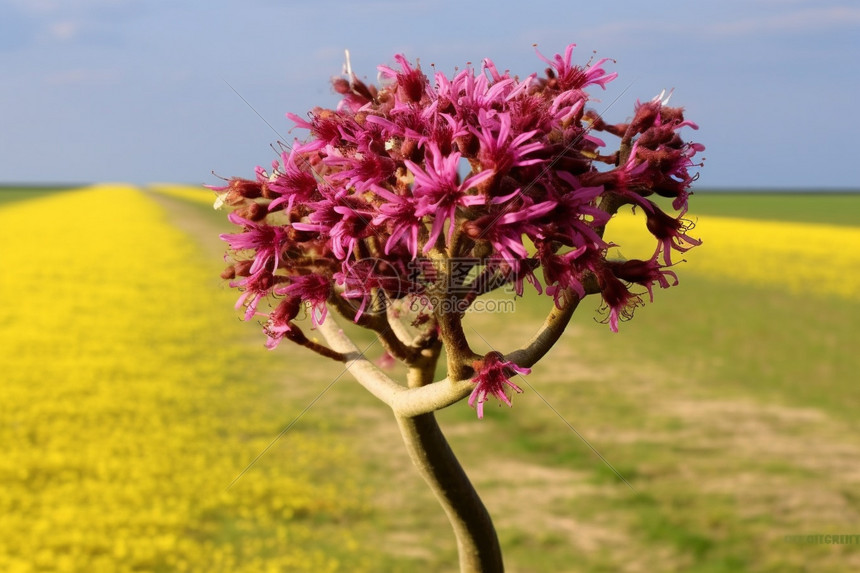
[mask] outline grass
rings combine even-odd
[[[691,199],[691,214],[746,218],[773,221],[784,221],[853,226],[860,226],[860,193],[826,193],[804,192],[785,193],[773,192],[748,193],[738,192],[723,192],[703,190],[695,193]]]
[[[747,195],[720,196],[709,204],[704,192],[690,200],[693,213],[704,213],[700,229],[706,245],[689,253],[690,267],[679,266],[680,286],[661,292],[615,335],[594,321],[596,301],[586,300],[560,344],[519,383],[526,392],[515,397],[513,410],[488,404],[483,422],[462,402],[439,413],[440,421],[496,520],[509,571],[751,571],[852,570],[860,568],[858,546],[787,544],[784,535],[853,533],[860,518],[860,497],[855,494],[860,458],[855,419],[860,397],[855,387],[860,355],[854,351],[860,303],[856,298],[794,290],[772,275],[753,283],[740,280],[743,268],[721,274],[693,266],[696,257],[731,244],[707,239],[708,217],[764,217]],[[231,320],[230,293],[220,292],[209,311],[231,326],[222,346],[241,358],[229,370],[230,401],[216,445],[229,451],[237,437],[233,425],[251,412],[265,420],[247,451],[254,455],[322,391],[322,398],[248,476],[257,487],[279,480],[278,468],[288,467],[293,446],[340,448],[341,465],[325,456],[309,470],[325,500],[327,488],[342,488],[346,479],[362,509],[306,512],[303,518],[319,529],[302,547],[321,549],[345,571],[454,570],[456,557],[446,519],[409,464],[387,411],[345,376],[324,392],[343,368],[288,346],[268,354],[256,326]],[[531,296],[520,300],[515,322],[505,315],[469,315],[468,325],[492,346],[507,351],[535,330],[549,301]],[[216,277],[221,249],[211,206],[178,201],[176,195],[160,199],[172,222],[194,237],[205,267]],[[245,510],[221,506],[215,548],[249,538],[233,515],[267,506],[265,493],[249,499]],[[810,210],[808,201],[785,201],[770,195],[778,219],[850,226]],[[809,197],[836,212],[849,211],[851,197]],[[263,543],[244,549],[259,557],[259,569],[278,557]],[[569,426],[575,428],[633,487],[629,488]],[[348,530],[349,547],[324,540]],[[801,238],[813,228],[798,228]]]
[[[717,571],[798,571],[806,559],[822,570],[834,570],[857,561],[860,554],[850,547],[787,546],[779,540],[785,535],[822,531],[853,531],[860,508],[856,499],[843,496],[853,488],[857,456],[855,422],[859,396],[853,386],[860,360],[851,349],[860,305],[843,301],[816,301],[814,305],[795,295],[687,276],[680,288],[645,309],[614,338],[591,322],[586,310],[549,362],[538,365],[527,379],[561,415],[582,433],[637,491],[632,492],[540,399],[531,398],[532,388],[516,401],[514,411],[500,411],[492,418],[495,453],[586,474],[578,482],[595,488],[583,495],[572,495],[557,513],[575,516],[587,523],[613,523],[629,537],[619,544],[626,546],[606,570],[635,569],[635,563],[652,570]],[[584,570],[601,570],[599,557],[586,554]],[[638,547],[633,558],[625,550]]]
[[[36,198],[72,189],[75,187],[70,186],[66,187],[48,186],[22,186],[0,185],[0,205],[13,202]]]

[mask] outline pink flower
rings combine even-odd
[[[515,79],[505,78],[491,84],[485,74],[480,74],[476,76],[473,69],[467,68],[455,77],[450,86],[451,93],[454,98],[452,102],[460,113],[466,113],[477,114],[478,110],[489,110],[504,103],[512,90],[515,89]]]
[[[231,223],[244,226],[244,232],[232,234],[221,234],[220,238],[229,244],[230,248],[235,252],[250,251],[255,251],[254,260],[249,272],[253,275],[268,267],[272,263],[270,271],[274,272],[278,267],[280,254],[287,240],[285,230],[281,227],[259,223],[240,217],[236,212],[232,212],[227,216]]]
[[[491,395],[511,407],[512,403],[507,394],[506,388],[511,388],[517,393],[523,393],[522,389],[509,379],[516,374],[529,374],[531,369],[519,367],[511,361],[506,361],[500,353],[494,351],[485,355],[483,359],[472,364],[477,374],[470,380],[476,383],[476,387],[471,394],[468,401],[468,405],[476,409],[478,418],[483,418],[483,405]]]
[[[553,297],[555,305],[560,308],[563,301],[561,296],[570,288],[581,298],[585,296],[585,291],[578,277],[577,266],[579,266],[579,260],[587,250],[587,246],[585,245],[560,255],[553,252],[546,242],[541,242],[538,249],[546,287],[547,294]]]
[[[337,145],[344,136],[342,127],[346,119],[328,110],[317,108],[310,113],[311,118],[310,122],[304,120],[295,114],[288,113],[287,117],[296,123],[296,127],[308,129],[314,138],[309,142],[295,147],[298,151],[305,153],[318,150],[330,145]]]
[[[369,258],[353,262],[344,262],[342,271],[334,274],[334,278],[338,284],[344,285],[343,298],[350,300],[360,300],[355,317],[356,322],[361,317],[376,291],[383,293],[387,293],[390,298],[402,298],[408,289],[417,293],[416,286],[408,282],[408,274],[405,268],[396,268],[392,262],[377,258]]]
[[[396,166],[393,160],[386,154],[379,154],[369,149],[360,149],[347,156],[341,156],[331,153],[325,160],[326,165],[340,167],[339,171],[330,176],[331,181],[342,181],[345,186],[354,188],[359,192],[367,191],[376,185],[383,182],[393,175]]]
[[[486,262],[486,268],[495,274],[494,279],[501,281],[501,284],[512,284],[516,296],[523,296],[524,290],[524,283],[528,282],[534,287],[538,294],[542,294],[543,291],[540,282],[534,274],[534,271],[538,264],[537,260],[532,258],[513,260],[507,260],[498,256],[494,256]]]
[[[692,222],[681,217],[674,218],[666,214],[653,202],[649,202],[653,208],[646,213],[647,219],[647,229],[658,239],[658,245],[655,256],[662,251],[665,265],[671,267],[671,250],[685,252],[692,248],[701,244],[700,240],[692,238],[686,233],[695,226]]]
[[[397,361],[394,356],[390,354],[386,349],[378,358],[374,361],[376,365],[385,370],[389,370],[393,368],[397,365]]]
[[[499,174],[506,174],[513,167],[535,164],[545,162],[543,158],[525,158],[526,155],[543,148],[544,144],[538,141],[527,142],[534,137],[538,131],[533,131],[517,134],[513,133],[511,127],[511,118],[509,113],[491,114],[481,109],[478,114],[480,129],[473,128],[473,132],[480,143],[478,157],[484,169],[490,169]]]
[[[303,204],[319,198],[318,182],[307,161],[296,152],[294,147],[290,153],[285,152],[281,154],[283,171],[275,171],[272,181],[268,184],[271,191],[278,195],[269,205],[270,212],[285,202],[287,211],[291,211],[295,203]]]
[[[601,66],[606,62],[611,60],[605,58],[598,61],[586,69],[571,63],[573,48],[577,45],[571,44],[566,47],[564,57],[556,53],[552,60],[545,57],[535,48],[538,57],[551,66],[554,71],[553,75],[557,81],[560,89],[565,90],[580,90],[590,85],[595,84],[605,89],[607,83],[617,78],[617,73],[606,73]]]
[[[621,280],[642,285],[647,288],[650,299],[653,303],[653,284],[657,284],[662,288],[678,285],[677,275],[672,271],[667,270],[657,262],[656,257],[646,261],[635,259],[623,261],[607,261],[606,265],[615,276]],[[672,283],[668,282],[671,277]]]
[[[298,316],[301,305],[301,299],[298,297],[288,297],[281,301],[278,305],[268,316],[268,320],[262,329],[267,336],[266,347],[271,350],[277,347],[282,339],[292,328],[291,321]]]
[[[605,225],[611,217],[605,212],[596,207],[597,200],[604,191],[604,186],[584,187],[574,175],[566,172],[557,172],[556,174],[564,185],[547,185],[547,194],[557,205],[550,224],[544,226],[559,234],[552,238],[562,241],[569,246],[579,247],[585,244],[606,245],[595,231],[593,225]]]
[[[257,308],[261,300],[270,295],[275,282],[275,278],[270,272],[263,270],[257,273],[229,283],[231,287],[240,289],[242,293],[235,304],[235,308],[238,309],[245,305],[246,310],[243,319],[247,321],[257,314]]]
[[[554,210],[557,203],[550,201],[526,206],[527,202],[518,199],[515,205],[508,204],[503,208],[490,209],[489,213],[463,224],[463,229],[466,235],[475,240],[488,241],[492,246],[501,259],[512,262],[528,257],[528,252],[523,243],[523,235],[536,235],[539,228],[534,222]]]
[[[416,103],[421,101],[428,83],[426,76],[420,70],[420,68],[413,69],[406,58],[401,54],[396,54],[395,59],[402,67],[402,72],[398,72],[387,66],[377,66],[381,77],[395,80],[397,85],[396,90],[397,97],[399,101]]]
[[[425,168],[409,160],[404,162],[414,176],[413,194],[418,199],[416,216],[432,216],[432,225],[429,238],[423,250],[425,253],[432,249],[441,233],[445,222],[454,220],[457,207],[476,205],[484,202],[483,197],[467,193],[467,191],[493,175],[493,171],[489,170],[480,172],[469,177],[460,184],[458,171],[461,155],[458,151],[445,156],[433,143],[429,143],[425,152]],[[448,237],[449,242],[454,229],[453,224],[449,228]]]
[[[371,223],[379,227],[387,226],[388,236],[384,250],[387,255],[400,244],[403,244],[410,253],[413,259],[417,257],[418,247],[418,238],[419,230],[422,226],[422,218],[416,214],[417,207],[415,198],[410,195],[398,195],[378,186],[374,188],[374,193],[385,201],[379,208],[379,211]]]
[[[635,308],[643,304],[641,297],[631,292],[624,283],[606,267],[597,272],[597,277],[605,307],[609,309],[607,319],[612,331],[618,333],[618,320],[629,320],[633,315]]]
[[[317,274],[290,276],[290,282],[287,286],[276,288],[273,293],[280,295],[287,295],[292,298],[298,298],[310,306],[312,324],[316,327],[324,322],[327,312],[326,302],[331,292],[331,278]]]
[[[374,215],[372,207],[365,200],[357,196],[345,196],[332,199],[327,199],[309,204],[311,212],[308,218],[309,222],[301,222],[293,223],[292,227],[301,231],[314,231],[328,236],[333,254],[340,260],[348,259],[352,254],[358,242],[374,233],[371,222]]]

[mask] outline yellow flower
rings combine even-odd
[[[319,437],[307,438],[298,430],[289,435],[289,456],[272,451],[227,492],[226,486],[270,443],[285,422],[272,396],[279,390],[274,362],[245,356],[242,325],[228,319],[231,294],[211,286],[212,271],[189,238],[169,224],[161,207],[136,188],[113,185],[82,189],[0,206],[1,273],[0,283],[0,339],[4,360],[0,470],[0,571],[323,571],[337,569],[334,558],[312,548],[320,546],[320,535],[306,521],[307,516],[328,516],[333,522],[361,508],[348,482],[339,491],[313,477],[349,461],[349,453]],[[350,539],[344,527],[329,529],[330,544],[345,546]]]
[[[674,268],[682,280],[686,273],[751,284],[771,285],[797,293],[838,296],[849,299],[859,299],[860,289],[860,229],[854,227],[705,216],[697,218],[689,214],[695,221],[695,227],[689,234],[703,239],[703,244],[690,252],[687,260]],[[620,254],[627,258],[648,258],[655,252],[654,238],[644,231],[640,212],[636,215],[625,212],[616,216],[607,226],[606,238],[618,244]]]

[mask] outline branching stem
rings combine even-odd
[[[406,448],[415,466],[442,506],[452,526],[457,541],[461,573],[494,573],[504,571],[500,546],[490,515],[471,483],[441,431],[433,413],[427,413],[412,417],[396,417]]]

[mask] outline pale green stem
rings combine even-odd
[[[396,416],[397,421],[408,452],[415,466],[442,506],[452,526],[457,542],[461,573],[496,573],[504,570],[500,546],[490,515],[442,433],[433,413],[426,413],[410,417]],[[414,368],[409,371],[410,386],[428,384],[432,382],[433,371],[429,368]]]

